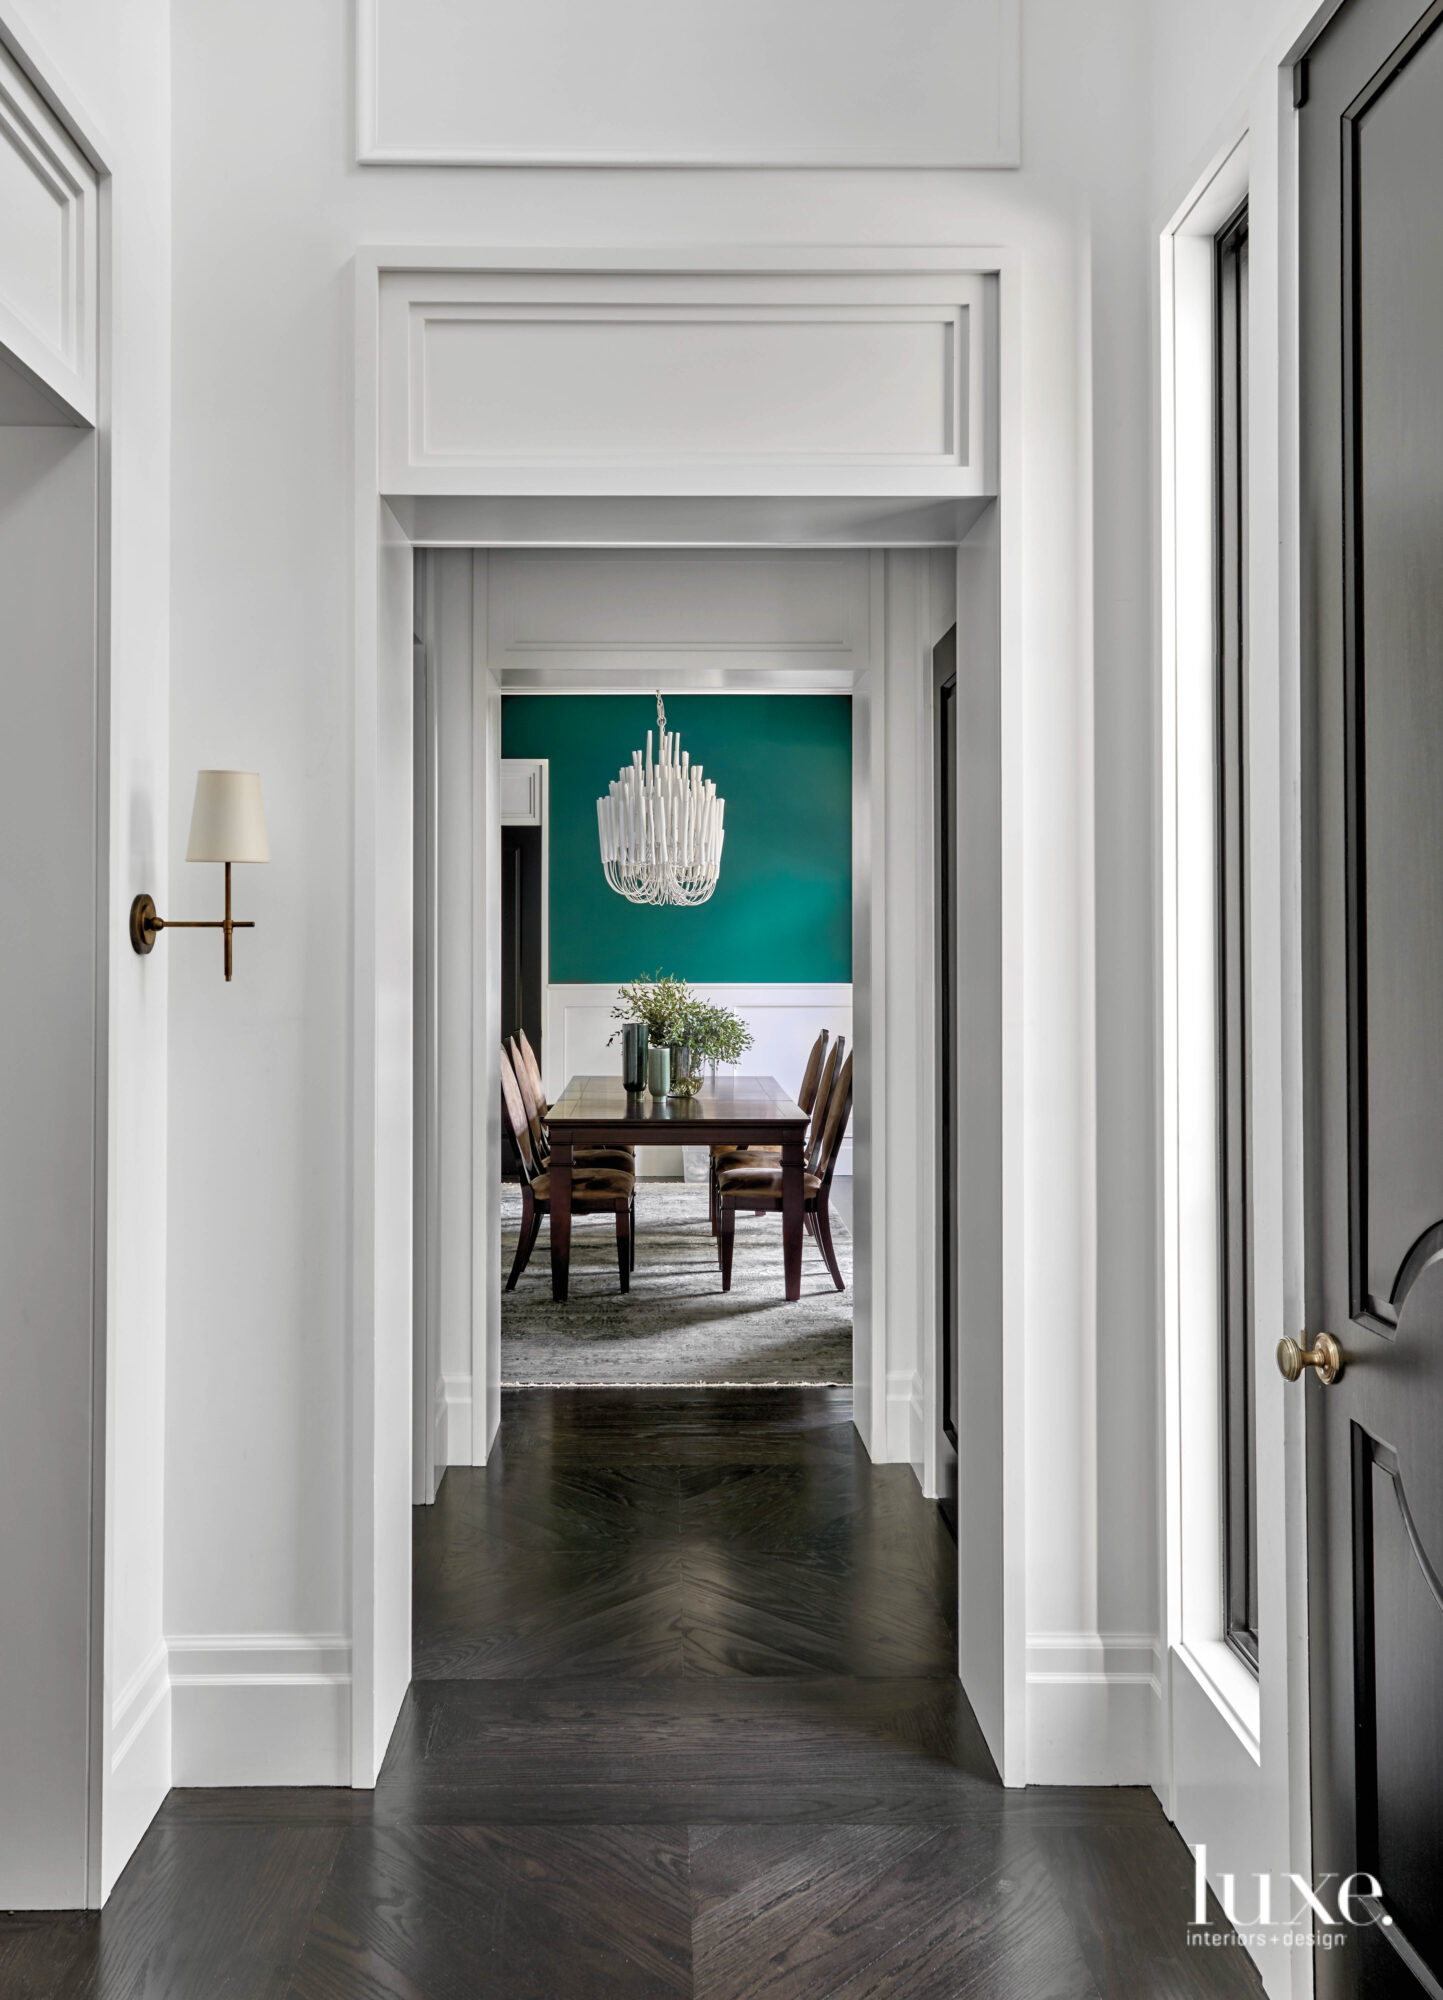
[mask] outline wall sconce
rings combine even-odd
[[[150,895],[140,894],[133,901],[130,914],[130,938],[136,953],[149,955],[161,930],[173,928],[220,928],[224,935],[224,979],[232,979],[232,940],[234,929],[255,927],[252,920],[236,921],[231,916],[231,863],[266,863],[271,859],[259,777],[255,772],[202,770],[198,774],[186,858],[188,862],[221,862],[225,868],[225,913],[222,920],[161,920]]]

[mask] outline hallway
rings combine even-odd
[[[196,2000],[211,1994],[317,2000],[706,1996],[708,2000],[893,1995],[912,2000],[1254,1995],[1261,1988],[1241,1951],[1188,1948],[1192,1863],[1150,1791],[1127,1789],[1002,1791],[952,1671],[954,1546],[906,1466],[870,1466],[852,1428],[847,1390],[508,1392],[500,1447],[486,1469],[449,1471],[434,1509],[416,1511],[416,1675],[377,1790],[173,1791],[101,1916],[0,1918],[0,1989],[8,2000]]]

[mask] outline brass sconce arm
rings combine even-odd
[[[232,914],[231,862],[225,862],[225,914],[221,920],[167,920],[159,916],[152,898],[147,894],[136,895],[130,913],[130,939],[136,954],[149,955],[161,930],[176,928],[221,929],[224,936],[224,975],[227,982],[232,980],[233,960],[232,942],[234,930],[255,927],[253,920],[234,920]]]

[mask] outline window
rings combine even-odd
[[[1251,1300],[1247,901],[1247,392],[1248,237],[1245,205],[1215,238],[1215,554],[1216,580],[1215,665],[1217,1065],[1219,1263],[1224,1633],[1228,1645],[1257,1671],[1256,1458]]]

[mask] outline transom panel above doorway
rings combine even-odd
[[[844,260],[817,251],[803,270],[635,272],[617,258],[560,277],[555,271],[382,268],[380,281],[381,485],[391,495],[597,493],[876,495],[962,498],[996,491],[990,374],[995,343],[995,279],[947,266],[926,251],[887,258],[887,268],[829,269]]]

